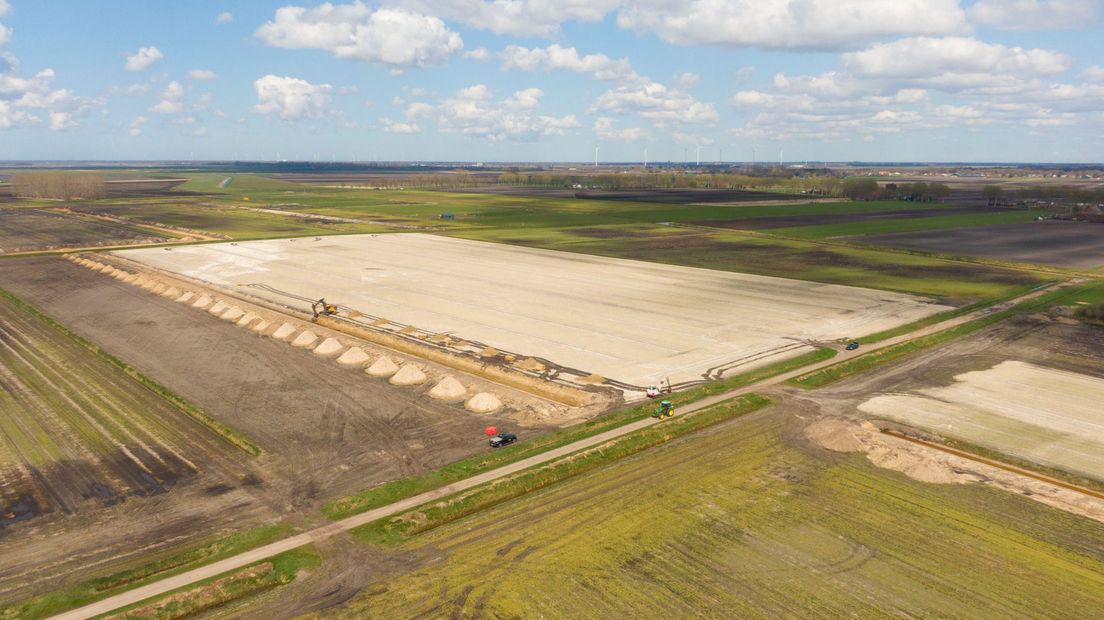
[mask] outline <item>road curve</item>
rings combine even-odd
[[[430,502],[603,443],[661,422],[653,418],[646,418],[463,480],[304,532],[183,573],[162,579],[54,616],[55,620],[84,620],[238,569],[279,554]],[[782,383],[793,378],[866,353],[941,331],[983,316],[1003,310],[1046,293],[1056,287],[1046,286],[994,306],[985,308],[853,351],[843,351],[831,359],[763,380],[754,384],[712,396],[678,408],[679,415],[697,411],[750,392]],[[1070,281],[1057,286],[1069,286],[1077,281]]]

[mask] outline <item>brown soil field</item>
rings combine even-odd
[[[466,413],[461,406],[441,403],[422,397],[414,390],[397,388],[270,338],[233,326],[218,318],[60,259],[25,259],[0,273],[0,285],[24,299],[257,443],[289,489],[295,505],[309,505],[317,498],[331,497],[434,468],[487,449],[481,430],[488,424],[510,425],[504,414],[480,415]]]
[[[240,459],[228,443],[173,405],[40,318],[10,302],[0,299],[0,408],[4,414],[0,421],[0,526],[52,512],[74,513],[91,506],[112,505],[131,497],[165,493],[179,481],[199,475],[201,469],[234,470]]]
[[[829,213],[789,216],[698,221],[693,224],[713,227],[748,230],[849,223],[873,221],[905,219],[1003,212],[1008,210],[996,207],[948,207],[937,209],[908,209],[862,213]]]
[[[972,256],[1051,265],[1079,269],[1093,269],[1104,267],[1104,225],[1048,220],[1047,221],[942,230],[896,233],[850,238],[865,244],[895,247],[963,256]]]
[[[38,209],[0,209],[0,255],[21,252],[48,250],[59,248],[104,246],[142,243],[162,241],[162,237],[108,222],[98,222]]]

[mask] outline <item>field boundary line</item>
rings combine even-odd
[[[237,431],[216,420],[188,401],[91,342],[72,331],[56,320],[40,311],[32,305],[4,289],[0,287],[0,299],[6,300],[41,320],[78,344],[92,352],[121,371],[147,389],[153,392],[236,447],[253,456],[259,456],[264,453],[262,449]]]

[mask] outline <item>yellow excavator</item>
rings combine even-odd
[[[311,303],[311,307],[315,320],[320,316],[332,316],[338,314],[338,310],[336,305],[328,303],[323,298]]]

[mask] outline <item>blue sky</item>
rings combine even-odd
[[[788,160],[1100,162],[1104,124],[1104,49],[1101,0],[543,0],[404,0],[323,4],[285,2],[0,0],[0,159],[213,159],[551,161],[590,160],[597,145],[604,161],[650,160],[717,160],[777,159],[780,149]]]

